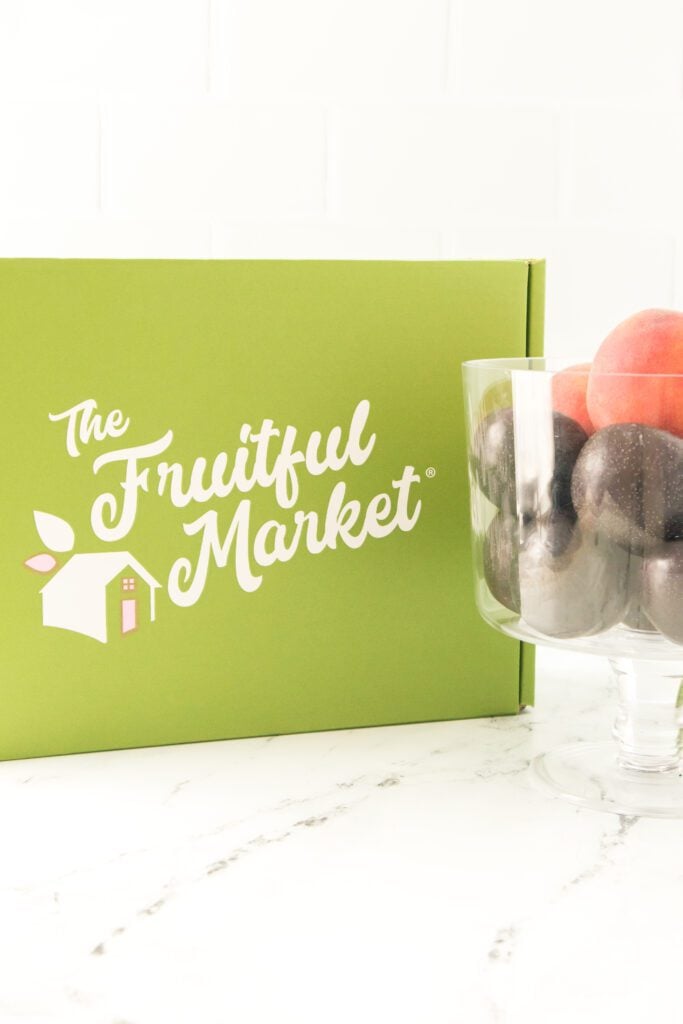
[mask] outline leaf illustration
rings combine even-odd
[[[56,559],[50,553],[40,553],[31,557],[23,563],[26,567],[38,573],[45,574],[51,572],[58,564]]]
[[[34,511],[35,524],[39,535],[44,544],[52,551],[63,552],[70,551],[74,547],[75,539],[74,531],[66,521],[54,515],[38,511]]]

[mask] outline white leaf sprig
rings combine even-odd
[[[34,517],[36,528],[41,539],[49,550],[59,552],[65,552],[73,549],[75,542],[74,531],[68,522],[52,514],[38,511],[34,511]]]

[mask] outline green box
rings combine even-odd
[[[9,758],[256,735],[515,713],[533,698],[531,654],[480,621],[473,598],[460,363],[467,358],[537,355],[542,347],[544,274],[543,262],[409,262],[1,260],[0,265],[0,327],[4,350],[2,419],[4,492],[1,548],[4,571],[1,636],[3,658],[0,757]]]

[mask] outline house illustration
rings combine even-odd
[[[43,625],[77,632],[106,643],[110,635],[130,633],[138,629],[141,623],[155,620],[155,592],[161,585],[128,551],[74,554],[42,589]]]

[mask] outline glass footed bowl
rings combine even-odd
[[[463,365],[476,597],[479,612],[492,626],[515,639],[606,656],[615,680],[618,703],[612,739],[598,744],[576,744],[538,756],[532,766],[538,780],[558,794],[580,805],[616,813],[664,817],[683,817],[683,779],[681,775],[681,730],[683,723],[683,375],[600,374],[590,377],[591,409],[606,424],[596,431],[585,415],[586,370],[565,370],[546,359],[474,360]]]

